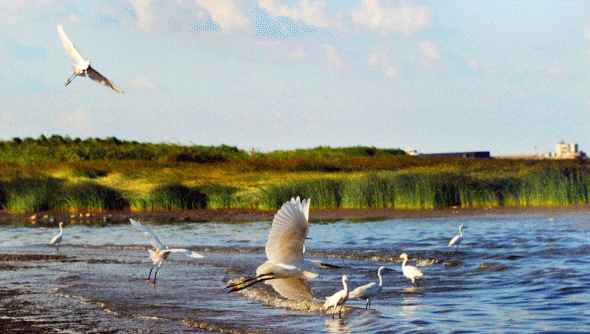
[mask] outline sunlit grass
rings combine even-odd
[[[150,210],[174,210],[198,208],[234,208],[275,209],[292,196],[311,197],[314,208],[359,208],[432,209],[455,207],[465,208],[563,206],[588,204],[590,184],[590,169],[586,162],[564,161],[449,159],[403,156],[399,151],[366,147],[338,148],[321,147],[312,149],[249,154],[228,146],[213,147],[125,142],[115,138],[83,140],[51,138],[0,142],[0,206],[10,212],[21,213],[45,210],[96,211],[115,209]]]

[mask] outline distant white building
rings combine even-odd
[[[574,144],[570,143],[566,143],[562,140],[560,143],[556,144],[555,149],[555,153],[551,154],[550,153],[550,157],[554,159],[582,159],[586,158],[586,154],[582,151],[580,151],[577,143]]]

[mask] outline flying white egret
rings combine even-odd
[[[156,283],[157,274],[160,268],[163,264],[165,260],[169,257],[171,253],[181,253],[192,258],[203,258],[204,256],[190,250],[186,249],[171,249],[164,245],[153,231],[148,227],[133,219],[130,219],[130,223],[137,228],[144,232],[144,233],[150,240],[150,242],[154,249],[149,249],[148,252],[153,265],[150,269],[147,280],[150,281],[151,275],[153,270],[156,269],[154,272],[153,283]]]
[[[265,249],[267,261],[258,267],[256,271],[256,276],[247,278],[236,283],[228,284],[228,293],[241,290],[263,281],[281,278],[288,278],[297,277],[309,280],[316,278],[318,274],[304,270],[304,268],[307,264],[304,260],[304,254],[305,250],[304,243],[307,237],[309,229],[308,225],[310,201],[307,199],[301,200],[298,196],[283,204],[280,210],[275,214],[269,234]]]
[[[331,307],[332,311],[332,317],[333,319],[335,314],[338,310],[339,318],[341,318],[342,309],[344,304],[345,304],[349,297],[348,279],[347,275],[343,275],[342,278],[343,289],[328,297],[327,296],[324,304],[324,308],[327,313]]]
[[[411,280],[412,284],[415,284],[416,280],[420,279],[423,277],[423,273],[417,268],[413,266],[409,265],[407,265],[408,257],[407,253],[402,253],[399,258],[403,260],[402,265],[402,271],[404,276],[410,280]]]
[[[72,42],[68,37],[63,29],[62,25],[57,25],[57,31],[63,45],[63,46],[71,60],[73,64],[73,75],[66,81],[65,86],[68,86],[77,75],[82,77],[87,76],[91,79],[114,90],[115,92],[124,93],[121,89],[115,85],[107,78],[94,69],[90,64],[90,60],[84,59],[77,50]]]
[[[349,295],[349,299],[366,299],[366,309],[369,309],[371,305],[371,299],[376,296],[381,292],[383,283],[382,272],[385,268],[384,266],[379,267],[377,272],[379,281],[378,283],[374,282],[369,283],[358,287],[351,291]]]
[[[56,251],[59,251],[59,244],[61,243],[63,234],[63,228],[62,230],[63,224],[63,222],[60,222],[59,225],[59,233],[52,238],[49,242],[48,244],[56,247]]]
[[[455,235],[449,242],[448,245],[449,247],[454,246],[455,246],[456,249],[459,246],[463,239],[463,232],[464,226],[465,225],[461,224],[459,226],[459,234]]]

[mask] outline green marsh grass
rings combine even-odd
[[[8,212],[17,213],[27,213],[53,209],[55,202],[55,198],[54,194],[59,191],[62,182],[54,178],[42,176],[36,177],[17,177],[8,181],[0,183],[1,192],[4,199],[2,205]]]
[[[72,211],[93,211],[98,212],[108,210],[118,210],[128,207],[128,202],[121,193],[116,190],[109,187],[94,183],[81,183],[79,184],[67,185],[62,188],[55,205],[53,209]]]
[[[170,183],[156,187],[145,198],[136,198],[131,200],[131,208],[140,211],[167,211],[189,209],[202,209],[207,207],[207,195],[198,189],[189,187],[176,183]]]
[[[573,161],[478,159],[415,157],[404,155],[401,150],[370,147],[320,147],[287,151],[261,152],[247,152],[231,146],[211,146],[141,143],[113,138],[99,138],[79,139],[55,135],[0,141],[0,206],[10,212],[20,213],[44,210],[104,210],[117,209],[148,210],[174,210],[198,208],[230,208],[275,209],[292,196],[311,197],[313,208],[347,208],[436,209],[454,207],[471,208],[557,206],[584,205],[589,203],[590,166],[587,162]]]

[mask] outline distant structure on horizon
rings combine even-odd
[[[455,152],[433,153],[429,153],[419,154],[419,156],[428,157],[433,157],[456,158],[469,158],[486,159],[490,159],[491,157],[490,151],[470,151],[466,152]]]
[[[414,149],[404,149],[405,153],[410,156],[429,157],[454,158],[469,158],[486,159],[490,159],[491,157],[490,151],[476,151],[454,152],[430,153],[421,153]]]
[[[579,150],[579,147],[577,143],[566,143],[562,141],[555,145],[555,153],[549,153],[548,157],[554,159],[586,159],[586,155],[584,151]]]

